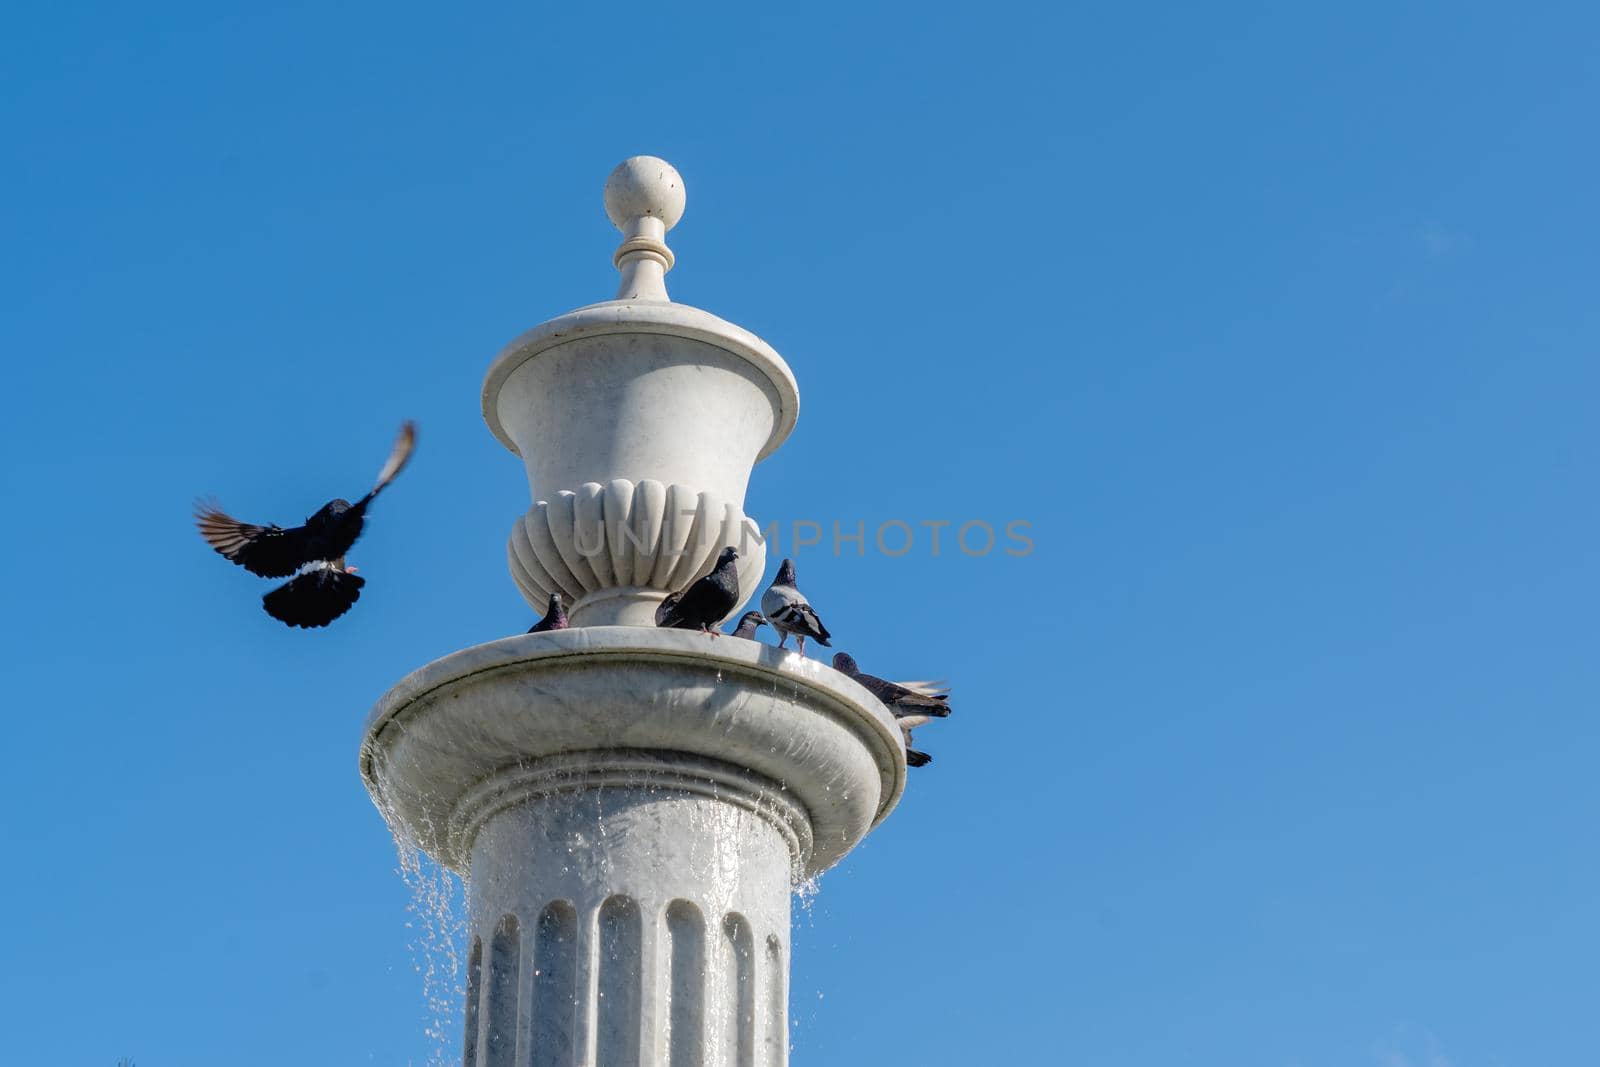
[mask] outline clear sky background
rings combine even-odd
[[[477,390],[495,352],[524,328],[615,291],[600,185],[617,160],[648,151],[675,162],[689,188],[670,291],[762,334],[788,359],[804,395],[798,431],[755,472],[746,509],[764,522],[1030,521],[1031,556],[941,554],[803,550],[800,578],[844,647],[881,674],[954,679],[956,716],[918,735],[936,761],[798,919],[792,1010],[797,1065],[1072,1063],[1109,1067],[1544,1067],[1600,1061],[1597,535],[1600,19],[1591,5],[1365,4],[802,6],[774,15],[750,5],[79,4],[11,6],[0,34],[0,351],[4,358],[0,955],[0,1063],[95,1067],[421,1066],[432,1052],[393,846],[355,771],[360,723],[378,694],[419,664],[531,623],[504,569],[504,536],[528,501],[522,468],[482,426]],[[191,530],[191,498],[212,491],[242,517],[287,522],[368,485],[402,416],[420,420],[421,448],[352,557],[370,580],[358,609],[326,632],[290,632],[263,614],[261,582],[215,558]]]

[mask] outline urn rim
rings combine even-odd
[[[498,396],[507,379],[527,361],[573,340],[618,334],[654,334],[686,338],[707,343],[749,363],[769,381],[780,399],[772,430],[757,456],[758,462],[780,447],[796,425],[799,412],[799,389],[793,372],[779,354],[760,337],[703,309],[677,302],[605,301],[579,308],[538,325],[510,342],[489,366],[481,392],[482,417],[495,437],[513,454],[521,454],[502,422],[498,410]]]

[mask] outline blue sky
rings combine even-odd
[[[756,469],[746,510],[761,520],[1031,522],[1031,555],[801,553],[802,580],[831,628],[870,670],[955,680],[957,715],[918,736],[937,761],[798,919],[792,1007],[796,1064],[1074,1063],[1127,1067],[1520,1067],[1600,1058],[1596,624],[1600,174],[1590,5],[987,5],[965,9],[816,4],[773,15],[744,6],[82,5],[13,6],[0,33],[4,438],[5,700],[3,1062],[154,1067],[423,1064],[431,1051],[394,850],[355,773],[360,722],[376,696],[416,665],[530,623],[504,569],[505,531],[527,502],[522,468],[481,425],[477,389],[499,346],[544,318],[611,295],[615,241],[598,190],[618,159],[646,151],[674,161],[690,190],[670,290],[767,337],[798,375],[804,412],[788,445]],[[325,633],[287,632],[259,610],[260,584],[210,555],[188,525],[190,499],[209,491],[246,517],[285,521],[366,485],[402,416],[420,420],[423,444],[357,550],[370,584],[357,610]]]

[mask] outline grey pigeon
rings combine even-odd
[[[891,711],[904,736],[907,764],[913,767],[926,766],[933,757],[912,747],[912,730],[937,718],[947,717],[950,713],[948,702],[948,687],[938,682],[915,681],[896,683],[860,671],[856,662],[848,653],[840,652],[833,657],[833,667],[854,680],[870,692]]]
[[[856,662],[848,653],[840,652],[833,657],[833,668],[850,677],[869,691],[890,709],[898,720],[905,720],[912,727],[923,724],[934,718],[947,717],[950,713],[948,690],[942,683],[920,682],[892,682],[861,671]]]
[[[783,647],[789,635],[796,635],[799,653],[804,656],[805,640],[809,637],[828,648],[830,635],[804,595],[798,590],[793,560],[785,558],[775,579],[763,595],[761,603],[762,612],[780,636],[779,648]]]
[[[543,618],[528,630],[528,634],[567,629],[570,623],[565,612],[562,597],[558,592],[550,595],[546,613]]]
[[[757,628],[767,623],[761,612],[751,611],[745,613],[740,619],[733,636],[757,641]]]
[[[739,585],[736,567],[738,556],[737,550],[730,545],[722,550],[712,571],[689,586],[670,603],[664,601],[657,613],[657,626],[666,628],[697,629],[714,637],[719,635],[715,627],[737,606],[739,599]]]

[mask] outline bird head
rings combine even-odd
[[[773,584],[793,586],[796,584],[796,575],[793,559],[785,558],[782,562]]]
[[[833,657],[832,664],[835,670],[851,675],[860,673],[856,662],[848,653],[838,652]]]
[[[351,506],[350,502],[343,498],[335,498],[324,505],[308,521],[307,525],[324,523],[337,518],[350,510]]]
[[[749,624],[756,628],[766,625],[766,620],[763,614],[758,611],[748,611],[740,619],[738,625],[742,626]]]
[[[728,546],[723,549],[719,555],[716,565],[718,569],[730,566],[738,559],[738,551],[732,546]]]

